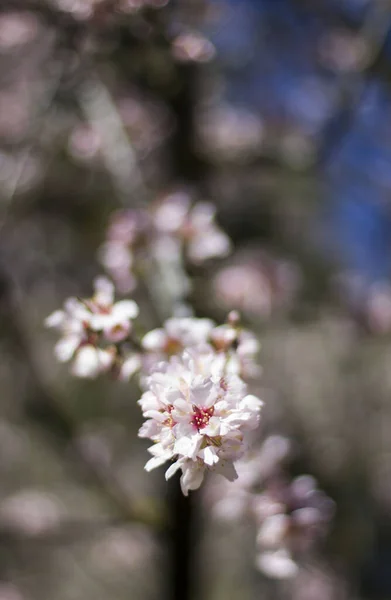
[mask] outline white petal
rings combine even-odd
[[[162,413],[156,410],[149,410],[144,412],[144,416],[147,418],[150,418],[154,419],[158,422],[162,423],[167,419],[168,415],[164,413]]]
[[[155,211],[154,217],[155,227],[160,231],[164,233],[168,232],[169,233],[177,231],[183,224],[189,209],[190,201],[188,197],[185,193],[177,192],[167,197]]]
[[[134,354],[127,357],[124,361],[121,368],[120,372],[119,379],[124,381],[130,379],[141,367],[141,359],[138,354]]]
[[[72,297],[65,300],[64,306],[66,313],[73,318],[78,321],[89,320],[91,314],[84,304],[77,299]]]
[[[167,469],[167,470],[165,474],[165,479],[167,480],[173,476],[181,467],[183,463],[183,461],[179,460],[175,462]]]
[[[114,357],[113,353],[109,352],[110,351],[98,349],[97,352],[100,371],[104,371],[108,369],[112,364],[114,359]]]
[[[95,279],[94,284],[94,291],[95,289],[94,297],[94,301],[99,304],[105,306],[111,306],[113,302],[114,296],[114,286],[112,282],[107,278],[102,276]]]
[[[250,410],[255,411],[259,411],[263,405],[265,403],[256,396],[251,394],[244,397],[241,403],[241,406]]]
[[[187,496],[189,490],[194,490],[199,488],[203,480],[204,476],[204,468],[197,463],[191,461],[187,461],[182,467],[183,473],[180,480],[181,488],[184,495]]]
[[[293,560],[290,554],[285,550],[282,549],[275,552],[266,552],[262,553],[257,557],[256,564],[257,566],[262,572],[271,577],[281,579],[293,578],[298,572],[298,566]]]
[[[164,456],[157,456],[150,459],[146,464],[144,468],[148,472],[164,464],[168,459],[167,457],[163,455]]]
[[[228,237],[221,231],[212,229],[214,230],[207,230],[203,232],[200,231],[190,242],[188,246],[188,254],[190,259],[195,263],[200,263],[211,258],[227,256],[231,250],[231,243]]]
[[[167,335],[163,329],[155,329],[146,334],[143,338],[141,342],[144,349],[151,351],[159,351],[163,349],[166,343],[167,339]]]
[[[129,271],[133,262],[133,256],[128,247],[118,242],[108,242],[102,246],[99,253],[100,260],[103,266],[105,266],[108,270],[121,271]]]
[[[202,451],[204,462],[209,466],[211,466],[215,464],[219,461],[219,459],[216,453],[216,449],[209,446],[208,446]]]
[[[211,394],[213,387],[213,382],[210,380],[205,380],[200,383],[191,387],[190,394],[190,403],[195,405],[199,407],[210,407],[214,402],[215,396]]]
[[[229,461],[220,461],[215,468],[215,472],[219,474],[224,476],[229,481],[235,481],[238,477],[235,467],[233,463]]]
[[[139,313],[139,308],[136,302],[132,300],[123,300],[116,303],[113,307],[113,315],[116,320],[120,321],[122,320],[133,319],[137,317]]]
[[[213,220],[216,213],[216,207],[212,203],[208,202],[198,202],[193,208],[190,215],[192,223],[195,227],[203,229],[206,227],[209,227]]]
[[[138,437],[143,438],[148,438],[152,439],[157,435],[160,433],[161,428],[160,424],[156,421],[152,419],[145,421],[144,423],[140,428],[138,433]]]
[[[174,446],[174,453],[184,456],[188,458],[195,458],[198,451],[199,451],[201,444],[203,440],[203,436],[197,433],[191,437],[184,437],[177,440]]]
[[[228,423],[226,423],[222,420],[217,417],[212,417],[209,421],[208,425],[202,430],[203,434],[209,436],[213,437],[219,435],[226,435],[230,429]]]
[[[52,313],[45,319],[44,323],[46,327],[48,327],[61,328],[66,320],[66,316],[63,310],[57,310]]]
[[[75,352],[79,346],[81,340],[79,336],[75,335],[71,335],[63,338],[58,341],[54,349],[55,355],[57,359],[61,362],[66,362],[70,360]]]
[[[257,543],[261,546],[271,548],[281,546],[282,541],[288,530],[290,519],[286,514],[276,514],[270,516],[264,521],[259,530],[257,537]]]
[[[100,371],[100,363],[98,353],[96,349],[91,345],[84,345],[77,353],[74,362],[72,366],[72,372],[75,376],[82,377],[92,378],[98,375]]]

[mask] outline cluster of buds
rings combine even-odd
[[[257,533],[255,566],[269,577],[284,579],[295,576],[299,570],[299,566],[308,554],[325,534],[334,511],[334,503],[325,493],[318,489],[315,479],[307,474],[290,479],[283,466],[290,452],[290,442],[281,436],[270,436],[255,454],[246,456],[237,463],[238,481],[228,488],[223,482],[213,482],[207,497],[215,515],[222,520],[239,520],[245,516],[253,520]]]
[[[124,293],[131,291],[136,287],[138,273],[142,273],[146,261],[151,261],[163,255],[183,254],[190,263],[200,264],[211,258],[226,256],[230,252],[231,246],[229,238],[215,223],[215,209],[212,204],[205,202],[193,204],[186,193],[178,192],[169,195],[151,205],[148,209],[119,211],[114,214],[108,229],[107,238],[100,251],[101,262],[115,283],[118,289]]]

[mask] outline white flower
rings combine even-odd
[[[199,264],[211,258],[227,256],[231,249],[231,243],[229,238],[216,224],[214,220],[216,209],[211,203],[204,202],[196,203],[192,208],[189,196],[185,193],[177,192],[166,197],[156,208],[153,217],[154,225],[158,234],[176,236],[184,242],[187,255],[190,261]]]
[[[160,202],[156,206],[153,217],[154,225],[158,232],[164,234],[178,234],[184,226],[190,208],[191,202],[189,196],[184,192],[179,191],[168,195]]]
[[[210,258],[221,257],[227,256],[231,250],[231,243],[229,237],[215,224],[214,220],[216,209],[211,203],[202,202],[195,205],[188,215],[188,220],[186,233],[188,241],[187,252],[190,260],[196,263],[201,263]]]
[[[134,256],[131,249],[121,241],[109,240],[103,244],[99,251],[100,261],[115,282],[117,287],[121,292],[126,293],[134,290],[136,286],[136,278],[132,272],[134,261]]]
[[[253,333],[244,329],[228,324],[224,324],[213,329],[210,333],[210,338],[213,346],[216,350],[228,353],[227,368],[232,372],[244,377],[254,377],[260,374],[260,368],[256,361],[256,357],[260,348],[260,344]]]
[[[105,338],[111,342],[118,342],[124,340],[128,335],[131,329],[131,321],[138,316],[139,310],[137,304],[132,300],[124,300],[114,303],[114,285],[106,277],[100,277],[95,280],[95,294],[91,300],[85,302],[92,314],[90,318],[90,327],[95,331],[103,331]]]
[[[114,286],[108,279],[101,277],[95,281],[95,292],[92,298],[84,300],[69,298],[64,304],[64,309],[52,313],[45,321],[46,326],[55,328],[63,334],[55,347],[55,355],[60,362],[74,361],[71,370],[74,375],[81,377],[96,377],[100,372],[105,372],[113,366],[116,358],[116,347],[100,348],[98,345],[103,337],[106,342],[114,343],[122,341],[128,336],[131,329],[131,320],[138,315],[138,306],[133,300],[125,300],[114,304]],[[124,378],[130,378],[131,364],[126,360],[122,365],[121,370]],[[134,361],[132,369],[135,370]]]
[[[188,348],[192,348],[207,344],[208,337],[214,326],[213,320],[205,319],[198,319],[190,317],[184,318],[171,318],[166,321],[163,328],[153,330],[146,334],[142,340],[142,346],[146,351],[161,353],[167,355],[177,354]],[[211,349],[208,345],[207,349]]]
[[[154,457],[146,464],[147,471],[171,459],[177,460],[166,472],[166,478],[171,477],[179,468],[182,472],[181,485],[184,494],[200,486],[206,469],[214,470],[232,481],[237,477],[233,463],[245,453],[247,442],[247,433],[257,427],[262,403],[258,398],[247,394],[246,384],[235,374],[225,373],[224,362],[214,354],[202,354],[186,352],[180,357],[172,357],[169,362],[161,363],[146,381],[148,388],[139,401],[144,416],[148,419],[140,429],[139,435],[153,440],[155,444],[149,449]]]

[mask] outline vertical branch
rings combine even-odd
[[[207,164],[195,151],[195,126],[199,65],[191,63],[187,64],[177,65],[179,82],[179,90],[171,100],[171,107],[176,119],[176,126],[175,133],[172,140],[172,166],[174,174],[181,180],[186,179],[192,182],[200,182],[205,174]]]
[[[195,550],[196,516],[197,493],[193,492],[187,497],[182,494],[179,481],[181,473],[177,473],[168,483],[167,498],[169,509],[169,521],[167,531],[167,541],[169,556],[169,562],[167,600],[189,600],[192,596],[196,597],[195,590],[197,579],[197,563]]]
[[[103,143],[103,155],[106,167],[112,177],[118,197],[124,205],[131,192],[144,202],[146,198],[146,189],[139,170],[135,154],[117,111],[108,91],[101,80],[95,75],[94,81],[89,83],[82,91],[80,102],[88,121],[99,132]],[[168,524],[165,537],[167,548],[167,577],[166,600],[190,600],[197,579],[194,535],[197,515],[197,497],[193,491],[188,498],[182,494],[178,476],[172,478],[167,485],[167,508]],[[194,152],[194,118],[196,102],[197,72],[197,65],[185,65],[179,68],[179,91],[170,103],[177,120],[177,127],[172,146],[172,168],[175,178],[197,181],[201,179],[204,165]],[[181,304],[186,293],[186,274],[178,257],[172,257],[172,262],[163,260],[156,256],[153,272],[149,273],[147,284],[149,290],[154,296],[152,300],[162,320],[174,314]]]
[[[168,501],[170,570],[167,594],[168,600],[188,600],[197,596],[196,589],[199,577],[197,572],[199,568],[196,551],[199,534],[199,495],[193,491],[186,497],[182,495],[178,475],[169,480],[167,496]],[[195,126],[198,80],[198,64],[185,64],[178,67],[180,86],[177,94],[171,101],[171,106],[176,118],[176,130],[172,142],[172,167],[174,175],[181,181],[187,180],[193,183],[200,182],[205,174],[206,165],[194,150],[195,138]]]

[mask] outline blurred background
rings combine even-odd
[[[249,521],[219,522],[210,506],[210,494],[198,492],[194,597],[207,599],[382,600],[391,599],[391,122],[390,118],[391,2],[384,0],[0,0],[0,389],[0,600],[161,599],[169,569],[165,534],[166,488],[162,472],[145,473],[146,443],[136,437],[141,421],[136,384],[76,380],[53,357],[54,336],[43,327],[44,318],[71,295],[90,296],[92,278],[103,271],[98,256],[112,211],[142,206],[178,188],[217,205],[217,221],[235,243],[232,256],[194,269],[191,297],[198,315],[221,320],[235,307],[261,340],[263,376],[254,389],[266,401],[260,439],[275,432],[289,437],[293,449],[289,467],[291,475],[312,474],[338,507],[328,535],[315,557],[292,579],[275,582],[254,567],[254,531]],[[143,289],[134,294],[143,309]],[[146,311],[147,327],[157,325]]]

